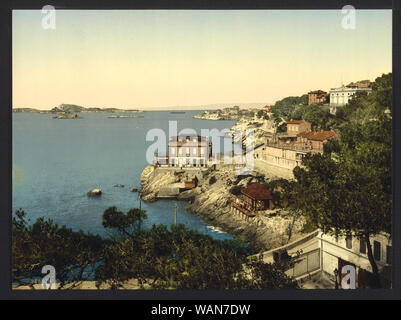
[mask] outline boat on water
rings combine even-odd
[[[136,115],[110,115],[112,116],[108,116],[107,118],[112,119],[120,119],[124,118],[122,119],[131,118],[144,118],[144,116]]]
[[[210,225],[206,227],[211,230],[212,230],[212,231],[217,233],[220,234],[224,234],[227,232],[222,231],[220,228],[212,226],[210,226]]]

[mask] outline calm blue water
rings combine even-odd
[[[140,187],[140,175],[146,164],[146,149],[154,142],[147,142],[145,138],[149,129],[162,128],[168,136],[168,120],[178,120],[178,131],[187,128],[194,128],[200,135],[200,129],[213,128],[222,129],[231,127],[235,121],[213,121],[192,119],[192,115],[200,113],[196,111],[188,111],[184,114],[171,114],[167,111],[142,112],[144,118],[128,119],[107,119],[108,114],[82,114],[83,119],[73,120],[56,120],[49,114],[13,113],[13,213],[20,207],[27,213],[32,222],[39,217],[52,218],[56,223],[67,226],[76,230],[80,229],[105,236],[105,231],[101,224],[101,215],[108,206],[115,206],[120,210],[126,211],[139,206],[138,195],[129,191],[130,187]],[[142,208],[147,211],[148,217],[144,227],[149,227],[153,224],[164,224],[170,226],[174,221],[174,202],[169,200],[160,200],[153,203],[142,203]],[[185,224],[190,228],[210,235],[217,239],[233,239],[230,235],[214,231],[200,218],[185,211],[186,202],[177,202],[177,222]],[[85,193],[94,188],[101,188],[104,194],[99,198],[89,198]],[[124,184],[124,188],[113,187],[114,184]]]

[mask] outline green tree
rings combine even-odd
[[[29,226],[25,218],[26,214],[23,210],[18,210],[12,222],[12,260],[13,282],[21,285],[28,284],[32,286],[36,281],[42,277],[41,268],[45,265],[51,265],[55,267],[57,280],[62,288],[66,283],[87,280],[93,277],[96,268],[96,264],[102,259],[103,245],[103,240],[98,236],[86,234],[81,231],[76,232],[69,229],[64,226],[60,227],[51,220],[45,220],[41,217],[33,224]]]
[[[387,110],[392,111],[392,74],[388,73],[376,78],[372,85],[372,91],[369,95],[365,92],[359,92],[354,95],[347,105],[337,110],[336,116],[339,121],[350,121],[360,123],[365,123],[370,121],[373,119],[380,119],[388,116],[383,112]]]
[[[391,119],[384,118],[362,124],[358,123],[349,123],[342,127],[341,140],[335,143],[331,153],[306,156],[303,162],[306,168],[294,168],[294,175],[298,185],[294,190],[294,198],[293,209],[303,212],[311,224],[322,229],[326,233],[338,235],[345,235],[352,234],[366,241],[369,260],[376,280],[376,285],[380,286],[379,270],[373,256],[370,238],[383,231],[391,234],[391,209],[392,205],[391,176],[392,161],[391,156],[392,145],[391,136]]]
[[[118,230],[122,234],[126,236],[131,236],[133,232],[140,232],[143,221],[147,218],[146,211],[136,208],[130,209],[125,215],[123,212],[116,210],[118,209],[114,206],[105,210],[102,217],[102,224],[104,228],[108,228]]]
[[[286,121],[290,120],[292,112],[299,106],[304,106],[308,104],[308,95],[306,94],[298,97],[290,96],[278,101],[271,107],[271,111],[272,111],[275,118],[281,119]]]

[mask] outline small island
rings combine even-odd
[[[67,113],[63,114],[60,114],[56,116],[53,117],[53,119],[81,119],[83,118],[79,116],[76,114],[72,114]]]
[[[61,104],[55,107],[50,110],[40,110],[32,108],[14,108],[12,112],[19,113],[29,113],[52,114],[68,114],[75,113],[73,114],[84,113],[140,113],[144,110],[134,109],[127,109],[109,108],[87,107],[83,107],[78,105],[70,104]]]

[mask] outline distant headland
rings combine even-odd
[[[56,113],[58,114],[63,113],[120,113],[129,113],[144,112],[138,109],[134,109],[126,110],[128,109],[108,108],[87,107],[71,104],[60,104],[59,106],[55,107],[50,110],[42,110],[31,108],[15,108],[11,111],[18,113],[43,113],[41,114]]]

